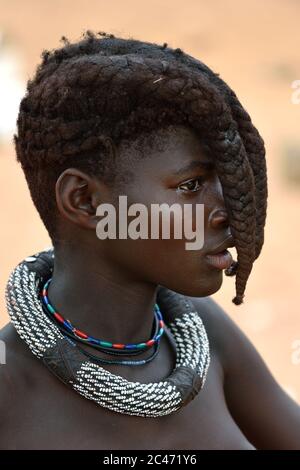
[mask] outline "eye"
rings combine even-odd
[[[182,192],[195,192],[199,190],[202,186],[204,179],[200,177],[194,179],[192,179],[185,182],[179,185],[177,189],[178,190]]]

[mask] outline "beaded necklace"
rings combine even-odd
[[[110,360],[102,358],[91,353],[87,351],[81,347],[77,344],[77,348],[84,354],[88,357],[93,361],[102,364],[108,364],[130,366],[135,366],[144,365],[152,361],[157,355],[159,351],[160,341],[154,343],[154,349],[152,353],[149,357],[145,359],[135,360]],[[71,344],[82,343],[86,345],[85,341],[79,337],[74,336],[69,330],[64,328],[63,324],[58,321],[56,323],[61,332],[67,336],[65,337],[69,337]],[[100,350],[104,353],[115,356],[120,355],[120,351],[109,351],[100,347],[96,345],[87,345],[95,349]],[[138,355],[144,352],[144,349],[141,348],[136,351],[129,351],[126,355],[134,356]],[[44,303],[42,301],[42,306],[45,313],[52,319],[54,318]],[[160,328],[159,323],[155,320],[155,330],[154,335],[158,334],[159,328]]]
[[[155,304],[155,318],[160,328],[158,333],[157,333],[148,341],[135,344],[123,344],[110,342],[101,340],[89,335],[74,327],[69,320],[64,318],[51,304],[48,297],[48,288],[52,278],[50,278],[45,284],[42,291],[42,301],[50,313],[69,334],[75,339],[79,339],[92,346],[98,346],[98,349],[105,351],[122,352],[127,355],[132,351],[142,351],[153,346],[154,344],[159,342],[164,331],[164,323],[158,304]]]

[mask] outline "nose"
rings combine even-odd
[[[212,209],[209,215],[208,220],[208,224],[210,228],[215,229],[224,229],[229,227],[229,222],[228,213],[225,207],[225,205],[222,185],[218,176],[216,176],[213,196],[212,203]]]

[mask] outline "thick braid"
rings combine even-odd
[[[264,143],[257,130],[252,124],[250,116],[241,105],[233,91],[222,81],[223,88],[225,88],[225,95],[231,108],[233,117],[238,125],[238,131],[242,139],[253,174],[254,178],[255,210],[255,253],[254,258],[249,267],[248,273],[250,274],[253,262],[260,254],[264,241],[264,230],[266,219],[268,190],[267,187],[267,174]],[[237,295],[233,302],[241,303],[247,280],[247,270],[242,275],[238,265],[237,269],[236,286]],[[239,257],[237,262],[240,263]]]
[[[264,229],[266,218],[268,192],[267,183],[267,172],[265,154],[265,148],[263,140],[254,126],[248,113],[242,106],[235,94],[218,76],[217,80],[231,108],[232,114],[238,126],[238,130],[243,141],[251,167],[253,171],[255,183],[256,209],[256,246],[255,259],[258,258],[262,248],[264,240]]]
[[[264,144],[247,113],[243,108],[233,92],[217,75],[199,61],[185,54],[181,50],[130,39],[122,39],[100,32],[105,38],[99,39],[87,31],[85,40],[72,45],[64,38],[65,47],[52,52],[44,51],[42,63],[38,67],[35,78],[28,82],[28,91],[21,103],[18,121],[18,134],[15,138],[17,157],[23,167],[33,199],[51,236],[55,232],[53,210],[50,201],[41,201],[36,182],[36,174],[40,182],[46,177],[43,169],[57,166],[53,174],[54,179],[64,167],[74,163],[102,176],[115,177],[112,163],[108,157],[111,139],[116,146],[125,138],[133,138],[145,130],[149,131],[171,124],[183,124],[194,129],[210,151],[223,188],[225,204],[228,211],[230,225],[237,249],[237,260],[226,273],[236,275],[236,296],[232,301],[237,304],[242,303],[246,284],[254,262],[262,248],[266,214],[267,182]]]
[[[232,105],[233,115],[237,121],[239,128],[239,132],[244,142],[248,157],[250,163],[254,174],[255,184],[256,208],[256,244],[255,259],[257,259],[260,254],[264,241],[264,229],[266,220],[267,210],[268,187],[267,186],[267,174],[264,143],[260,137],[257,130],[252,124],[249,116],[240,104]],[[233,100],[239,102],[236,98]]]

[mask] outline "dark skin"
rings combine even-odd
[[[82,397],[59,381],[30,351],[9,323],[1,332],[1,338],[6,342],[7,364],[1,367],[0,410],[1,416],[0,449],[7,449],[279,449],[300,449],[300,408],[280,387],[251,343],[223,310],[209,296],[221,288],[223,271],[207,264],[204,255],[217,247],[231,234],[220,183],[213,167],[205,165],[207,158],[196,136],[186,129],[177,129],[176,138],[166,135],[166,146],[158,151],[152,150],[149,158],[132,162],[135,178],[118,192],[100,180],[74,168],[66,169],[56,183],[56,196],[60,219],[61,242],[56,254],[53,279],[49,289],[50,303],[76,326],[94,336],[118,342],[137,342],[150,337],[157,285],[163,285],[189,297],[194,304],[206,327],[211,349],[211,361],[205,386],[197,397],[179,412],[160,418],[143,418],[119,414],[105,409]],[[152,203],[205,203],[205,241],[202,250],[185,250],[185,240],[168,239],[150,240],[99,240],[94,233],[99,219],[95,211],[100,202],[115,202],[116,194],[127,194],[129,204],[142,201],[147,207]],[[108,366],[103,367],[132,381],[149,382],[162,380],[172,372],[175,358],[172,346],[164,334],[159,354],[151,363],[140,367]],[[195,161],[199,163],[192,169],[182,172],[182,168]],[[100,358],[104,356],[94,351]]]

